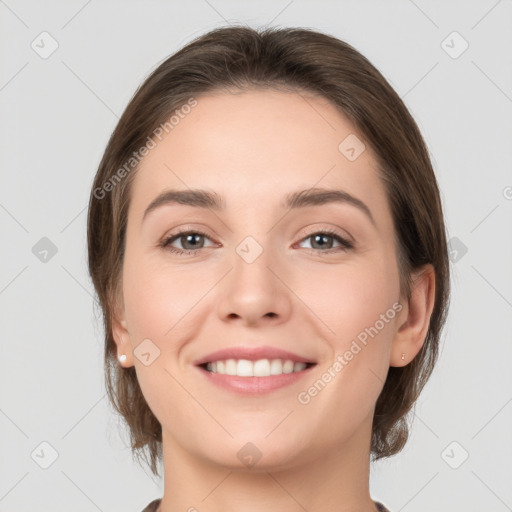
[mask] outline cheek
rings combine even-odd
[[[321,322],[315,321],[321,328],[324,346],[328,348],[320,384],[317,376],[304,387],[302,398],[312,402],[304,408],[310,414],[319,414],[326,403],[336,404],[331,416],[332,424],[325,432],[335,438],[343,431],[347,431],[369,413],[381,391],[389,366],[389,353],[396,325],[398,290],[398,273],[393,259],[379,258],[369,259],[348,265],[333,266],[311,273],[307,282],[303,282],[297,293],[308,307]],[[346,411],[353,411],[351,418],[347,418]]]
[[[133,346],[137,344],[141,338],[150,338],[158,344],[157,340],[171,327],[169,318],[165,310],[169,303],[169,289],[161,279],[153,273],[148,272],[141,266],[133,266],[127,265],[124,287],[125,299],[125,309]]]
[[[303,308],[309,315],[313,314],[322,321],[324,334],[341,346],[349,340],[355,337],[366,328],[375,324],[379,319],[381,314],[385,314],[397,299],[399,287],[397,271],[393,263],[386,259],[368,259],[332,265],[321,265],[311,266],[307,277],[297,277],[293,289],[301,300],[298,304],[303,304]]]
[[[192,276],[197,274],[181,272],[161,264],[157,266],[148,259],[139,258],[132,253],[131,259],[126,260],[124,278],[125,310],[131,342],[135,355],[134,361],[139,385],[150,408],[161,423],[169,424],[170,404],[179,404],[181,418],[193,416],[194,404],[187,397],[179,383],[182,379],[179,364],[180,349],[197,335],[197,314],[207,301],[201,299],[211,286],[197,278]],[[146,366],[139,358],[141,342],[150,339],[151,363]],[[157,354],[153,361],[153,354]]]
[[[125,302],[125,309],[133,345],[145,338],[150,338],[162,349],[172,349],[172,345],[167,341],[184,334],[184,330],[193,315],[193,311],[210,287],[211,276],[206,276],[200,272],[191,270],[184,271],[175,266],[168,265],[160,258],[153,258],[134,252],[125,260],[125,268],[123,277]]]

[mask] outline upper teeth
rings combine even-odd
[[[207,363],[207,370],[214,373],[230,375],[235,375],[244,377],[251,376],[263,377],[273,375],[278,375],[284,373],[289,373],[301,371],[305,369],[307,363],[295,362],[291,360],[271,359],[261,359],[256,361],[252,361],[243,359],[230,359]]]

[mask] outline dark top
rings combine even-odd
[[[144,508],[142,512],[157,512],[158,506],[160,505],[161,499],[155,499]],[[379,502],[374,501],[374,502],[376,506],[376,511],[379,512],[390,512],[384,505]]]
[[[155,499],[144,508],[142,512],[156,512],[159,505],[160,505],[161,499]]]

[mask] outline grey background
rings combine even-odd
[[[290,1],[239,2],[223,0],[163,1],[84,1],[38,2],[0,0],[0,167],[1,171],[0,212],[2,239],[0,286],[0,512],[51,511],[139,511],[151,500],[162,495],[162,483],[132,462],[126,433],[106,403],[102,371],[102,326],[93,309],[93,289],[86,270],[86,208],[92,180],[111,131],[137,86],[163,59],[197,35],[227,23],[243,22],[252,26],[271,25],[312,27],[346,40],[368,57],[399,92],[418,122],[432,154],[440,185],[452,247],[453,297],[438,366],[415,408],[411,439],[401,454],[371,467],[371,496],[387,505],[392,512],[512,511],[512,433],[511,321],[512,317],[511,242],[512,38],[510,1]],[[52,40],[39,34],[46,30],[59,45],[53,54],[44,59],[30,45],[51,49]],[[46,470],[41,467],[52,462],[52,449],[59,456]],[[453,59],[464,47],[464,39],[470,47]]]

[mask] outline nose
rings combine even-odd
[[[256,259],[250,263],[236,253],[233,259],[232,269],[221,283],[219,292],[218,311],[219,317],[224,321],[237,322],[244,326],[271,325],[277,325],[287,321],[291,315],[292,307],[292,292],[286,285],[286,280],[282,268],[272,256],[270,251],[264,250]]]

